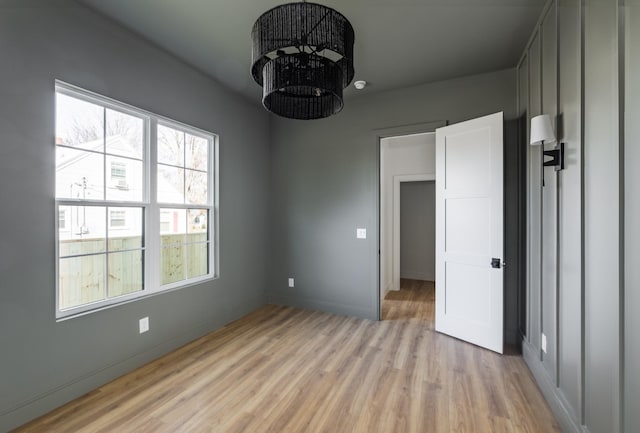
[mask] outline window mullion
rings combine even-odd
[[[160,213],[157,198],[158,173],[157,172],[157,119],[151,119],[149,126],[147,148],[148,155],[147,162],[147,168],[148,172],[147,179],[147,197],[149,201],[148,210],[145,214],[145,218],[146,222],[145,227],[145,244],[147,247],[146,255],[148,263],[145,270],[147,283],[145,289],[151,292],[157,291],[160,287],[160,250],[161,246],[160,239]]]
[[[105,261],[104,300],[108,300],[109,286],[109,219],[110,207],[105,202]],[[107,203],[107,159],[106,155],[107,133],[107,111],[106,107],[102,106],[103,114],[103,156],[102,154],[103,162],[103,200]]]
[[[109,286],[109,255],[110,251],[109,246],[109,226],[110,210],[110,206],[106,205],[105,208],[105,275],[104,288],[105,286],[104,300],[108,300]]]
[[[186,132],[183,132],[183,198],[185,209],[185,221],[184,225],[185,235],[184,242],[185,242],[183,246],[185,250],[183,257],[183,261],[184,273],[185,279],[188,280],[190,276],[188,272],[189,254],[189,218],[190,214],[188,206],[187,193],[187,136]]]
[[[209,248],[209,266],[210,272],[214,277],[218,277],[220,272],[219,249],[219,176],[219,137],[213,137],[210,142],[208,165],[209,175],[209,180],[208,184],[211,190],[209,197],[210,217],[208,222],[210,231],[209,238],[210,243]]]

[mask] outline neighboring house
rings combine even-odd
[[[140,152],[122,135],[106,137],[106,147],[108,151],[117,155],[107,155],[106,162],[101,154],[85,151],[103,151],[103,139],[98,139],[70,147],[58,147],[56,158],[56,196],[74,199],[102,198],[103,190],[109,199],[122,202],[143,201],[142,162],[138,159]],[[106,220],[101,216],[105,210],[100,207],[80,207],[62,206],[59,212],[59,234],[62,240],[104,238],[106,225],[98,223]],[[110,238],[119,237],[139,236],[139,224],[132,224],[141,215],[137,208],[124,207],[108,208],[107,227]],[[171,209],[161,209],[161,234],[184,234],[187,230],[186,213]],[[157,176],[158,193],[171,203],[181,203],[183,197],[179,187],[163,176]],[[206,218],[206,212],[201,212],[200,216],[192,217],[191,226],[200,224],[202,217]],[[59,137],[56,142],[62,143]]]

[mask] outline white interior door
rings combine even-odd
[[[503,112],[436,129],[436,330],[497,352],[503,353]]]

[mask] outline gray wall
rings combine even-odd
[[[639,309],[637,262],[640,257],[637,247],[640,235],[633,223],[639,219],[637,191],[640,180],[634,172],[639,164],[637,118],[640,95],[637,89],[637,60],[634,49],[640,41],[630,28],[637,25],[639,3],[613,0],[558,0],[549,2],[518,68],[520,114],[526,113],[528,118],[543,112],[556,115],[556,134],[566,145],[566,169],[558,173],[546,168],[546,185],[540,193],[540,149],[530,148],[529,173],[528,325],[523,344],[525,357],[544,393],[566,431],[582,431],[583,427],[591,433],[640,432],[637,404],[640,394],[640,382],[636,371],[640,361],[640,349],[636,333],[640,328],[636,316]],[[543,331],[548,336],[548,353],[541,352],[540,335]],[[626,108],[626,120],[621,109]]]
[[[268,292],[268,301],[378,319],[378,165],[379,151],[376,137],[382,133],[376,130],[448,119],[452,123],[504,110],[506,119],[515,118],[515,70],[502,71],[370,95],[364,94],[347,101],[343,112],[331,118],[312,122],[275,119],[272,125],[271,191],[270,196],[272,226],[271,237],[272,251]],[[367,227],[367,240],[356,240],[356,227]],[[287,288],[288,276],[296,278],[296,288]]]
[[[0,249],[0,431],[6,431],[152,359],[249,312],[265,303],[267,208],[269,118],[260,106],[250,103],[158,49],[87,9],[57,1],[4,2],[0,3],[0,165],[0,193],[2,197]],[[220,135],[220,279],[156,296],[58,323],[55,322],[54,141],[54,79],[59,79]],[[138,318],[150,316],[151,332],[138,335]]]
[[[421,181],[419,182],[401,182],[400,187],[401,192],[400,205],[400,272],[401,278],[415,279],[429,281],[435,281],[435,182]]]
[[[618,101],[619,95],[617,38],[618,34],[617,21],[618,0],[586,0],[584,8],[584,156],[584,237],[585,242],[584,261],[584,312],[585,318],[584,341],[584,423],[592,433],[607,432],[616,433],[621,431],[620,372],[620,250],[620,207],[619,112]]]
[[[627,433],[640,431],[640,376],[637,372],[640,361],[640,269],[640,211],[640,194],[638,190],[640,183],[640,121],[640,79],[640,54],[637,49],[640,45],[640,0],[626,0],[624,11],[624,40],[626,46],[624,64],[624,137],[624,159],[624,284],[623,313],[624,335],[623,340],[624,354],[623,361],[624,407],[624,426]]]

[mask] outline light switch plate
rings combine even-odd
[[[139,333],[141,334],[146,332],[149,331],[149,317],[145,317],[139,320]]]
[[[288,286],[290,287],[294,287],[294,278],[288,278]]]
[[[366,239],[367,235],[366,230],[366,228],[357,228],[356,235],[357,239]]]

